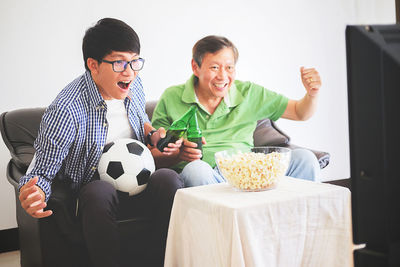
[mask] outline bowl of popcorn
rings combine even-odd
[[[235,149],[226,150],[215,153],[215,159],[219,170],[222,176],[234,187],[242,191],[261,191],[271,189],[275,187],[279,181],[279,178],[284,176],[289,166],[291,155],[291,151],[289,148],[279,147],[267,146],[265,147],[259,147]]]

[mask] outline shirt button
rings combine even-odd
[[[97,168],[94,166],[90,168],[93,170],[94,172]]]
[[[101,146],[100,149],[103,150],[104,148],[104,146]]]
[[[209,119],[210,117],[210,115],[206,115],[206,118]]]
[[[103,126],[106,127],[107,127],[107,123],[104,123]]]

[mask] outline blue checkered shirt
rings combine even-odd
[[[98,90],[89,72],[87,71],[64,88],[56,98],[46,110],[42,118],[37,138],[34,144],[36,160],[32,170],[20,179],[19,187],[27,183],[33,176],[38,176],[39,180],[37,184],[45,193],[47,201],[51,193],[51,182],[58,172],[65,178],[71,179],[73,188],[77,190],[83,185],[90,181],[97,168],[106,140],[108,125],[106,117],[107,105]],[[145,98],[141,81],[138,76],[131,86],[130,91],[124,102],[130,124],[134,131],[138,140],[145,143],[144,128],[144,122],[150,122],[145,111]]]

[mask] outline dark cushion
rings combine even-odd
[[[254,146],[265,146],[270,145],[274,146],[274,145],[278,146],[286,144],[288,144],[290,140],[289,136],[288,136],[281,131],[276,126],[270,119],[262,119],[264,120],[259,120],[257,123],[256,129],[253,134],[254,144]]]
[[[156,105],[157,105],[157,101],[148,101],[146,102],[145,111],[148,116],[150,121],[151,121],[154,110]]]

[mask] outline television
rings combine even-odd
[[[391,25],[351,25],[346,27],[346,48],[347,66],[350,161],[352,204],[353,240],[355,244],[365,244],[365,247],[354,251],[354,261],[356,267],[365,266],[400,266],[400,99],[400,23]]]

